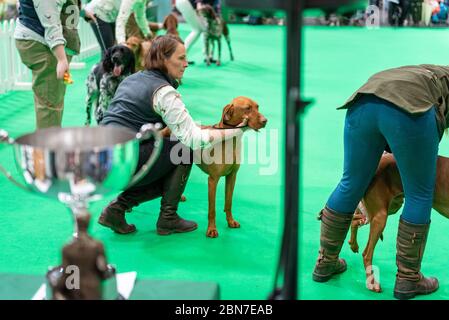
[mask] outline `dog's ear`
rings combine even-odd
[[[232,117],[234,109],[232,104],[229,104],[224,107],[224,109],[222,118],[222,122],[226,121],[230,121]]]
[[[112,57],[113,47],[106,50],[105,55],[102,61],[102,65],[105,72],[110,72],[112,71],[114,66],[112,62]]]
[[[207,4],[208,5],[204,5],[204,7],[207,11],[210,18],[215,20],[217,17],[214,9],[211,5]]]
[[[135,69],[136,61],[135,55],[133,51],[131,49],[127,48],[128,49],[124,52],[127,52],[127,55],[129,55],[129,70],[131,74],[135,73]]]

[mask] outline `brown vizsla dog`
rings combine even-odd
[[[202,171],[209,175],[208,180],[208,226],[206,236],[214,238],[219,236],[216,225],[216,189],[220,178],[226,176],[225,199],[225,210],[227,223],[230,228],[239,228],[240,224],[233,218],[232,209],[232,198],[238,170],[240,166],[241,140],[241,136],[217,144],[211,148],[201,151],[201,161],[195,161]],[[224,107],[221,120],[218,124],[211,127],[223,129],[237,127],[242,123],[246,123],[249,128],[257,131],[265,127],[267,120],[259,111],[259,105],[251,99],[246,97],[240,96],[232,100],[232,102]],[[210,156],[212,160],[203,161]]]
[[[396,213],[401,207],[404,200],[404,196],[402,184],[399,172],[393,154],[385,153],[380,160],[378,168],[364,196],[356,209],[351,227],[351,236],[349,242],[352,252],[358,252],[357,233],[359,227],[364,224],[370,223],[370,230],[368,242],[363,252],[363,259],[367,280],[366,284],[368,289],[375,292],[382,292],[380,284],[373,276],[372,264],[375,247],[379,238],[382,239],[382,234],[385,227],[388,215]],[[433,203],[433,208],[442,215],[449,218],[449,158],[445,157],[439,156],[437,162],[437,172]]]

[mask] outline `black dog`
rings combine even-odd
[[[87,116],[85,124],[90,126],[92,109],[94,110],[96,122],[98,123],[102,120],[104,113],[107,109],[113,97],[120,82],[129,75],[135,72],[135,56],[131,49],[123,45],[115,45],[107,50],[101,62],[95,65],[92,69],[86,81],[87,88],[86,109]]]
[[[205,59],[208,66],[213,61],[213,57],[214,45],[216,41],[218,45],[218,57],[216,61],[217,66],[221,65],[221,38],[223,35],[227,43],[230,55],[230,59],[234,61],[230,40],[229,31],[228,27],[226,23],[222,18],[218,16],[212,6],[208,5],[204,5],[198,9],[198,13],[206,19],[207,23],[207,29],[204,34],[204,45]]]

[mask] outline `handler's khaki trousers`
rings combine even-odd
[[[30,40],[16,40],[16,46],[19,52],[22,61],[28,68],[32,70],[32,87],[34,94],[34,98],[36,118],[36,129],[58,126],[57,127],[61,126],[64,104],[64,98],[66,87],[63,81],[56,78],[57,59],[48,47],[39,42]],[[69,64],[72,56],[68,57]]]

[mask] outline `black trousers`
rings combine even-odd
[[[91,20],[90,23],[96,38],[101,48],[102,53],[102,57],[104,57],[105,51],[115,45],[115,23],[109,23],[102,20],[97,17],[97,24]]]
[[[130,188],[148,186],[170,174],[180,163],[185,164],[193,164],[193,153],[191,149],[183,145],[178,141],[170,141],[170,138],[164,138],[162,150],[159,157],[153,166],[145,176],[135,185]],[[154,149],[154,140],[150,140],[140,144],[139,151],[139,158],[136,173],[142,167],[149,158]]]

